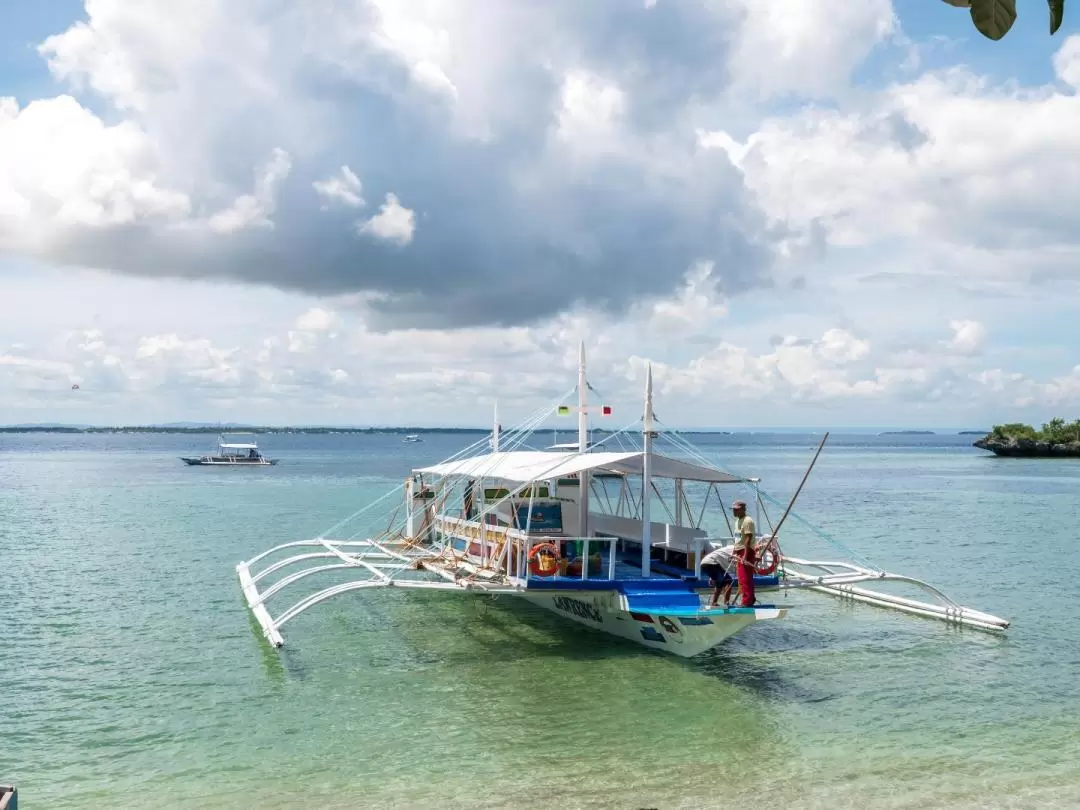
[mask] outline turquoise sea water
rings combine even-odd
[[[789,595],[789,618],[752,628],[688,663],[588,632],[527,606],[394,591],[347,594],[316,607],[285,627],[286,649],[270,650],[247,614],[235,577],[234,564],[273,544],[317,534],[402,479],[410,468],[456,451],[460,436],[432,435],[415,445],[394,436],[265,437],[263,448],[283,462],[270,470],[186,468],[176,456],[205,451],[209,437],[105,435],[2,435],[0,456],[0,782],[16,782],[25,810],[76,808],[646,807],[943,808],[1080,807],[1079,462],[998,460],[970,447],[971,436],[832,436],[797,508],[842,544],[883,567],[927,578],[964,603],[1013,620],[1004,638],[806,594]],[[696,436],[729,470],[757,474],[781,501],[791,495],[816,445],[817,436]],[[792,523],[788,550],[835,557],[839,552]]]

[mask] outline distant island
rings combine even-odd
[[[1038,429],[1030,425],[1019,423],[996,425],[982,438],[975,441],[973,446],[993,452],[996,456],[1013,457],[1080,457],[1080,419],[1067,424],[1064,419],[1055,417]]]
[[[881,436],[896,435],[935,435],[935,432],[930,430],[897,430],[893,431],[885,431],[877,434]]]
[[[369,427],[305,426],[276,426],[160,425],[138,426],[75,426],[53,425],[14,425],[0,427],[0,433],[28,433],[107,434],[125,433],[134,434],[191,434],[248,433],[270,435],[290,434],[303,435],[380,434],[429,434],[433,433],[474,434],[490,433],[492,429],[472,428]]]
[[[377,435],[434,434],[491,434],[491,428],[461,427],[372,426],[367,427],[349,426],[252,426],[239,424],[175,423],[154,425],[106,426],[47,424],[23,424],[0,426],[0,434],[174,434],[187,435],[247,433],[266,435]],[[589,432],[593,435],[605,435],[612,432],[601,428],[592,428]]]

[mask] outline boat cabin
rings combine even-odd
[[[736,483],[755,485],[755,479],[744,479],[699,465],[653,453],[647,454],[653,477],[665,491],[656,503],[666,511],[665,520],[654,520],[641,512],[641,477],[646,454],[640,452],[572,454],[551,450],[495,453],[417,470],[438,477],[438,497],[422,506],[428,511],[423,523],[459,551],[487,566],[509,539],[518,562],[503,561],[510,576],[515,575],[536,545],[553,545],[563,570],[575,577],[588,557],[586,578],[606,571],[607,577],[698,576],[700,558],[716,546],[729,544],[731,535],[710,538],[698,515],[692,516],[685,485],[694,483],[716,510],[724,510],[716,485]],[[703,490],[714,490],[714,500]]]

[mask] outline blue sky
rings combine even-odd
[[[496,397],[511,419],[571,386],[578,340],[588,342],[592,382],[633,410],[650,361],[668,420],[676,424],[961,426],[1075,415],[1080,409],[1078,241],[1080,201],[1080,41],[1076,9],[1052,38],[1042,4],[1027,6],[1005,39],[993,43],[974,31],[968,12],[934,0],[823,0],[811,11],[802,0],[691,2],[460,0],[431,4],[391,0],[292,7],[267,0],[210,0],[187,8],[163,1],[20,4],[0,13],[0,100],[0,158],[0,422],[63,421],[102,423],[185,420],[344,423],[485,424]]]
[[[917,42],[926,43],[928,66],[949,66],[961,61],[980,74],[992,77],[998,81],[1014,80],[1027,85],[1047,83],[1055,79],[1048,57],[1064,38],[1079,31],[1075,9],[1067,9],[1063,24],[1052,39],[1048,32],[1048,11],[1045,4],[1018,2],[1018,17],[1012,28],[1003,39],[995,42],[985,38],[975,30],[967,9],[950,8],[940,0],[895,0],[894,7],[906,34]]]
[[[83,4],[75,0],[48,0],[38,3],[8,3],[2,12],[3,24],[0,28],[0,81],[5,95],[12,95],[23,101],[54,93],[60,89],[50,76],[47,64],[37,52],[37,46],[50,35],[62,32],[76,20],[85,18]]]

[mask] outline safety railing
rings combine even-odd
[[[580,559],[581,565],[580,580],[584,581],[590,579],[589,573],[590,549],[607,547],[608,553],[606,576],[599,579],[614,580],[617,557],[616,553],[618,537],[535,537],[529,539],[520,547],[517,570],[525,572],[525,582],[529,581],[533,575],[528,562],[533,549],[543,545],[554,545],[561,544],[565,547],[573,544],[579,548],[580,552],[575,554],[575,559]]]
[[[441,514],[434,518],[434,527],[441,535],[466,540],[468,553],[479,556],[481,568],[499,563],[499,570],[510,578],[523,578],[527,582],[532,576],[528,563],[530,552],[539,545],[554,543],[579,545],[582,563],[580,579],[589,579],[589,550],[607,547],[608,553],[606,579],[615,580],[617,537],[564,537],[531,535],[519,529]],[[694,537],[688,541],[694,556],[694,577],[701,578],[701,559],[715,546],[731,545],[735,540],[733,536],[714,536],[710,537]],[[772,535],[759,535],[754,542],[760,544],[771,539]],[[508,542],[510,548],[503,549]]]
[[[512,544],[505,556],[505,573],[511,577],[511,562],[513,558],[511,550],[527,541],[529,535],[518,529],[438,514],[434,520],[434,528],[440,535],[458,538],[467,541],[466,552],[473,543],[478,544],[481,568],[496,562],[501,555],[503,548],[508,541]]]

